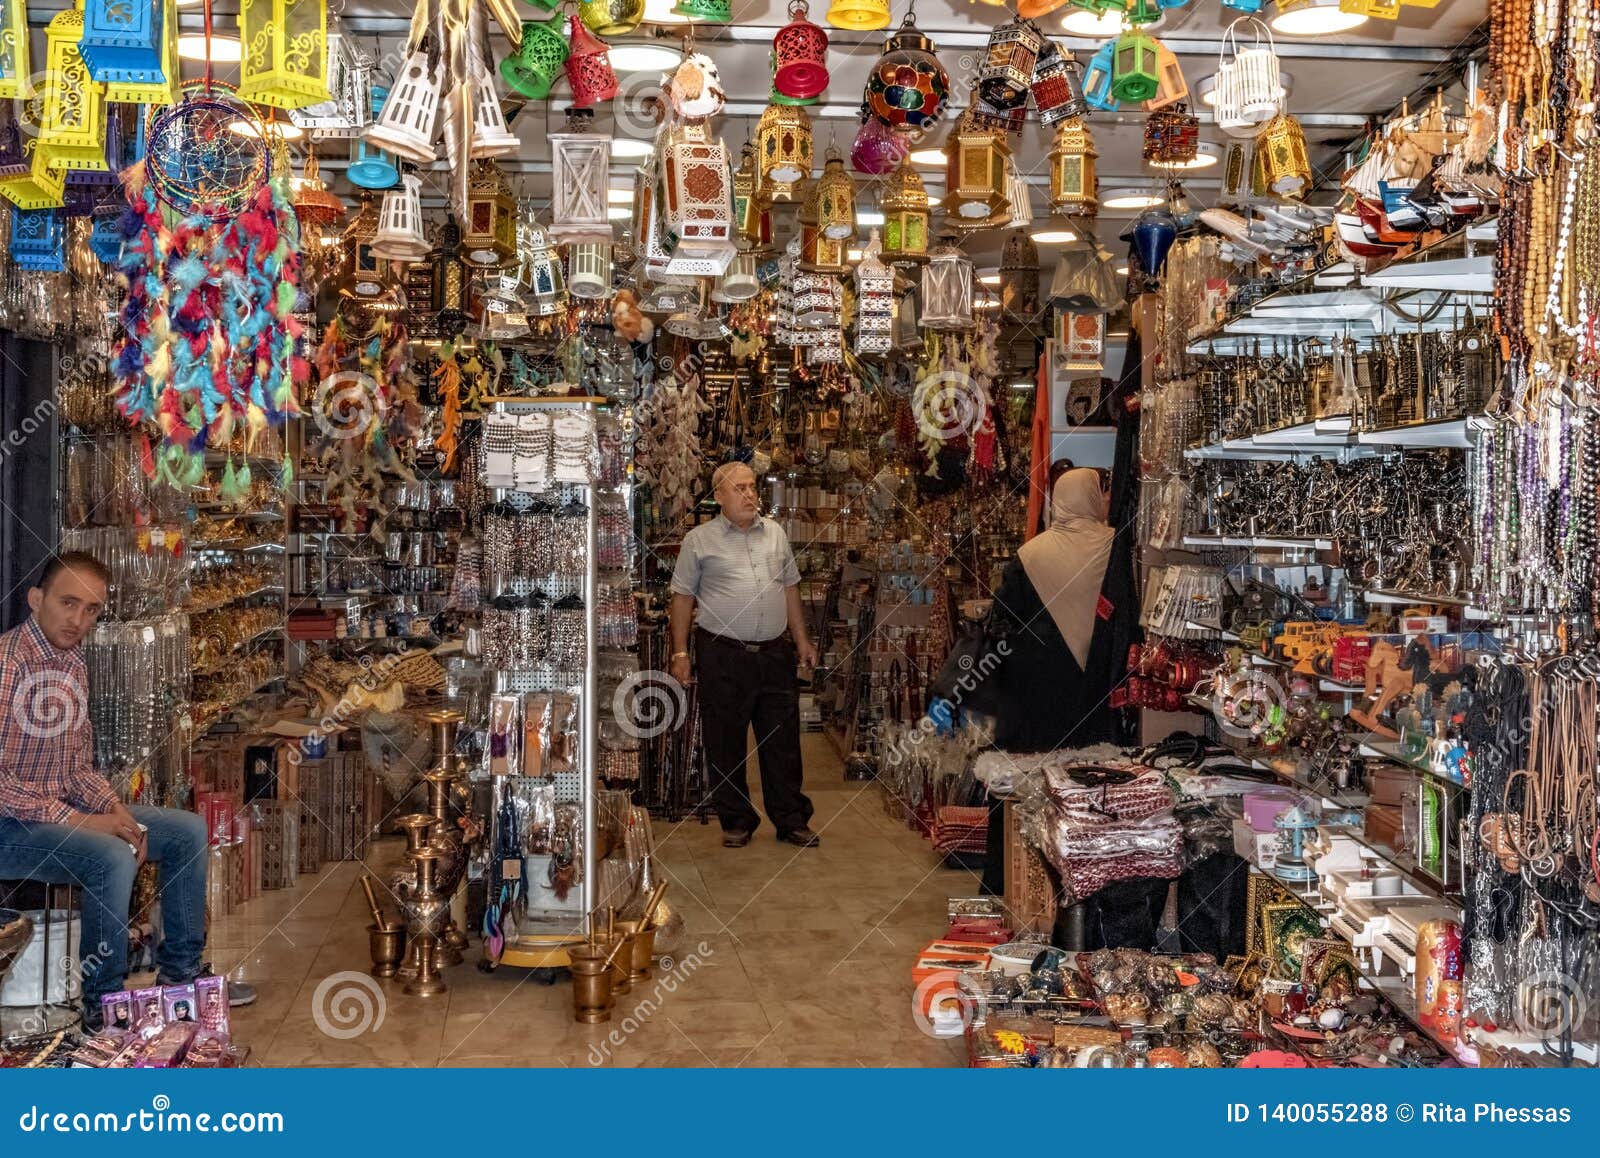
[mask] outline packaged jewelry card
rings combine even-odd
[[[514,694],[495,694],[490,697],[489,712],[489,741],[487,748],[490,776],[518,775],[520,771],[519,737],[521,697]]]

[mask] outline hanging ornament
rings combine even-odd
[[[352,146],[350,162],[346,170],[346,178],[358,188],[381,190],[389,189],[399,181],[399,171],[391,157],[375,145],[371,144],[364,135],[357,135]],[[370,96],[368,123],[380,112],[387,99],[388,89],[382,86],[373,86]]]
[[[800,234],[800,250],[799,269],[820,274],[841,274],[848,271],[845,241],[831,238],[821,229],[820,181],[809,184],[797,217]]]
[[[1199,118],[1189,113],[1186,105],[1178,104],[1172,107],[1150,113],[1145,124],[1142,155],[1144,160],[1163,166],[1178,166],[1194,160],[1198,153],[1200,127]]]
[[[757,259],[754,253],[741,251],[735,258],[713,292],[713,300],[723,303],[736,303],[751,300],[760,293]]]
[[[876,118],[863,112],[861,123],[851,148],[851,165],[858,172],[870,175],[884,175],[894,170],[909,151],[909,145],[905,136],[895,133]]]
[[[794,186],[811,176],[813,143],[811,119],[804,110],[796,107],[772,104],[764,110],[757,126],[757,147],[762,195],[768,202],[787,201],[793,198]]]
[[[1007,186],[1007,205],[1005,212],[1010,225],[1019,228],[1031,224],[1032,220],[1030,185],[1019,170],[1014,158],[1009,156],[1006,160]]]
[[[1003,249],[999,273],[1001,307],[1002,313],[1013,320],[1034,321],[1040,312],[1039,287],[1040,260],[1037,247],[1024,230],[1016,229],[1009,234]]]
[[[703,53],[694,52],[684,56],[667,84],[668,101],[673,111],[679,118],[688,120],[709,118],[720,113],[726,102],[718,71],[713,61]]]
[[[615,235],[608,214],[608,193],[611,137],[590,131],[594,114],[586,110],[570,109],[567,115],[566,131],[549,135],[552,154],[552,215],[549,235],[558,242],[586,241],[610,245]]]
[[[880,204],[884,219],[884,244],[880,259],[892,263],[921,263],[927,260],[930,211],[929,200],[921,176],[903,159],[901,164],[888,180]]]
[[[1052,207],[1068,214],[1096,215],[1098,211],[1098,184],[1096,170],[1097,151],[1086,123],[1079,118],[1063,122],[1057,130],[1049,157],[1050,165],[1050,191]]]
[[[241,46],[239,98],[249,102],[288,110],[331,100],[327,84],[326,28],[327,13],[325,0],[241,0],[239,20]]]
[[[895,300],[893,270],[880,259],[881,245],[878,230],[872,230],[855,273],[856,317],[855,352],[859,355],[886,354],[891,350]]]
[[[1050,126],[1070,117],[1081,117],[1087,112],[1081,68],[1073,54],[1046,38],[1041,47],[1031,82],[1031,92],[1042,125]]]
[[[854,182],[845,170],[842,158],[830,150],[822,174],[817,183],[818,221],[819,227],[825,236],[833,240],[848,241],[855,236],[855,193]]]
[[[267,184],[270,171],[265,131],[252,106],[238,100],[220,86],[202,81],[185,87],[185,100],[158,111],[150,122],[146,137],[144,176],[154,197],[181,214],[234,214],[253,202]]]
[[[568,291],[572,297],[592,300],[609,297],[612,292],[612,248],[611,244],[590,241],[568,245],[569,267],[567,279]]]
[[[754,250],[765,250],[772,245],[772,227],[771,214],[763,205],[753,146],[748,140],[743,147],[740,166],[733,175],[734,220],[739,243]]]
[[[976,126],[970,113],[963,115],[946,144],[947,168],[947,192],[943,206],[948,217],[970,226],[987,224],[1008,206],[1006,166],[1011,151],[1005,134]]]
[[[377,234],[379,215],[377,204],[369,194],[363,194],[358,212],[345,229],[343,244],[346,254],[345,275],[339,286],[340,297],[347,300],[374,301],[387,297],[393,288],[388,262],[373,252],[373,243]]]
[[[988,40],[984,59],[977,72],[977,88],[983,99],[996,110],[1002,111],[1026,105],[1040,52],[1045,42],[1038,29],[1026,20],[1016,19],[997,25]]]
[[[645,0],[582,0],[579,11],[584,24],[598,36],[609,37],[626,35],[638,28],[645,15]]]
[[[546,21],[525,21],[522,25],[521,43],[515,52],[505,57],[500,64],[501,75],[516,92],[532,100],[543,100],[560,75],[568,52],[567,43],[559,32],[563,20],[559,14]]]
[[[826,15],[827,22],[833,27],[855,31],[873,31],[888,27],[891,22],[891,13],[887,0],[833,0]]]
[[[922,306],[921,325],[931,329],[962,330],[973,326],[973,271],[971,262],[954,243],[954,239],[946,237],[931,254],[922,274],[921,297]]]
[[[902,132],[931,128],[940,119],[950,86],[949,77],[936,55],[936,45],[915,27],[913,2],[900,29],[889,37],[879,58],[874,64],[866,83],[865,101],[869,111],[891,129]]]
[[[1159,279],[1169,251],[1176,238],[1178,227],[1176,219],[1164,204],[1144,211],[1135,222],[1132,230],[1134,249],[1143,270],[1149,279]]]
[[[790,22],[775,33],[773,44],[774,88],[783,95],[803,99],[818,97],[826,88],[830,79],[826,64],[828,41],[826,33],[808,19],[809,8],[805,0],[790,0],[788,7]]]
[[[430,289],[429,298],[435,335],[444,340],[450,340],[460,335],[467,325],[467,294],[468,270],[460,255],[461,235],[460,226],[453,217],[447,217],[440,230],[437,243],[429,258]]]
[[[518,227],[522,258],[519,270],[519,284],[530,297],[529,314],[539,317],[548,317],[559,313],[565,306],[567,295],[560,261],[549,244],[546,233],[535,217],[530,213],[522,217]]]
[[[59,272],[66,269],[66,210],[59,208],[24,210],[13,206],[10,211],[9,253],[12,261],[20,270]]]
[[[36,113],[40,102],[33,100],[4,103],[5,119],[1,124],[9,126],[0,137],[0,195],[21,209],[39,209],[63,206],[67,169],[49,169],[42,154],[32,146],[37,133]]]
[[[1185,100],[1188,95],[1188,87],[1177,56],[1163,43],[1156,41],[1156,63],[1158,82],[1156,94],[1145,102],[1145,108],[1150,111],[1156,111]]]
[[[407,173],[402,177],[400,187],[385,193],[379,216],[378,232],[372,242],[373,252],[383,259],[415,263],[426,257],[432,248],[423,232],[420,195],[421,181],[414,173]]]
[[[1281,113],[1263,127],[1255,141],[1255,151],[1264,169],[1264,183],[1270,191],[1281,196],[1302,197],[1310,190],[1312,172],[1305,135],[1297,119],[1286,113]]]
[[[609,59],[608,46],[591,32],[576,15],[570,17],[568,54],[563,67],[572,91],[574,105],[582,109],[612,99],[618,91],[618,81]]]
[[[397,156],[421,165],[431,165],[437,157],[434,141],[441,98],[442,68],[425,47],[414,47],[408,55],[386,97],[375,121],[363,133],[367,141]]]

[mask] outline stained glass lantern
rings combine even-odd
[[[773,104],[763,111],[757,127],[758,162],[762,195],[767,202],[788,201],[794,198],[794,185],[810,177],[812,167],[813,147],[811,119],[804,110],[796,107]]]
[[[869,111],[891,129],[907,132],[930,128],[940,119],[950,88],[949,76],[938,59],[934,43],[914,26],[914,4],[900,28],[888,38],[881,56],[874,64],[866,83],[865,98]]]
[[[1039,287],[1040,260],[1037,247],[1025,231],[1018,229],[1010,232],[1003,249],[999,272],[1001,308],[1004,314],[1014,319],[1031,320],[1040,312]]]
[[[1081,117],[1087,112],[1081,69],[1072,52],[1063,49],[1047,38],[1041,47],[1031,82],[1031,90],[1041,125],[1050,126],[1070,117]]]
[[[343,298],[371,301],[388,296],[394,287],[388,263],[373,248],[379,221],[379,211],[370,194],[364,194],[360,209],[345,230],[344,243],[347,252],[346,273],[338,291]]]
[[[668,274],[701,277],[722,275],[734,256],[731,170],[724,142],[710,137],[704,121],[677,126],[668,132],[662,148],[662,222],[665,244],[671,255],[667,270]]]
[[[180,70],[177,46],[179,30],[176,0],[160,0],[162,11],[160,36],[158,45],[159,66],[150,70],[109,71],[104,74],[105,98],[108,103],[129,104],[143,104],[158,107],[173,103],[180,99]],[[108,0],[113,5],[117,0]]]
[[[752,249],[765,250],[772,245],[772,216],[762,203],[755,163],[754,148],[749,141],[743,147],[740,167],[733,174],[734,219],[739,241]]]
[[[1030,22],[1019,19],[999,24],[989,36],[984,59],[977,72],[977,88],[984,100],[997,109],[1003,110],[1026,104],[1044,37]]]
[[[518,229],[523,241],[520,283],[526,290],[530,299],[529,313],[534,316],[545,317],[559,313],[565,304],[567,297],[561,263],[551,248],[544,230],[535,218],[528,217]]]
[[[88,0],[85,6],[83,34],[79,42],[79,48],[92,79],[103,82],[113,79],[124,79],[148,82],[164,80],[162,61],[166,14],[164,0]]]
[[[773,42],[774,77],[773,86],[783,95],[804,99],[818,97],[826,88],[830,79],[826,64],[828,37],[822,29],[808,19],[809,8],[805,0],[790,0],[788,7],[790,22],[776,32]]]
[[[909,147],[905,136],[894,132],[874,117],[864,114],[851,148],[851,164],[855,171],[870,175],[880,176],[893,171],[907,154]]]
[[[954,330],[969,329],[973,324],[973,305],[974,281],[972,264],[949,237],[930,254],[928,263],[922,271],[921,298],[921,324],[926,328]]]
[[[447,218],[439,232],[438,243],[429,256],[430,280],[430,304],[434,314],[434,330],[439,337],[449,339],[458,336],[465,328],[468,320],[467,303],[468,270],[460,256],[461,232],[459,224],[452,218]]]
[[[608,195],[611,137],[588,131],[593,116],[583,110],[569,110],[565,132],[550,134],[552,157],[552,222],[548,235],[557,242],[591,241],[610,245],[615,235],[608,214]]]
[[[1256,155],[1261,158],[1267,189],[1280,196],[1301,197],[1309,190],[1312,174],[1305,135],[1297,119],[1286,113],[1281,113],[1263,127],[1255,142]]]
[[[1199,118],[1188,112],[1185,105],[1179,104],[1169,108],[1149,113],[1145,124],[1142,155],[1144,160],[1165,167],[1175,167],[1195,159],[1198,153],[1199,131]]]
[[[1149,100],[1158,94],[1160,83],[1157,41],[1141,31],[1135,29],[1124,33],[1114,44],[1112,94],[1120,101],[1133,103]]]
[[[1115,56],[1117,41],[1111,40],[1104,43],[1092,56],[1083,77],[1085,101],[1091,110],[1106,112],[1116,112],[1122,104],[1113,91]]]
[[[437,157],[434,142],[441,96],[442,65],[431,58],[426,48],[418,48],[409,55],[389,89],[376,119],[364,132],[365,140],[399,157],[424,165],[431,165]]]
[[[568,291],[573,298],[598,299],[609,297],[612,292],[612,247],[609,243],[586,242],[569,245],[568,249],[569,267],[567,281]]]
[[[645,0],[582,0],[579,9],[579,13],[585,25],[598,36],[620,36],[633,32],[641,23],[645,14]]]
[[[400,187],[385,193],[379,216],[378,229],[372,243],[373,251],[382,258],[409,262],[423,260],[432,249],[423,231],[420,194],[421,182],[415,174],[407,173],[402,177]]]
[[[847,241],[855,237],[855,193],[854,182],[845,170],[842,158],[831,153],[825,162],[824,171],[817,183],[818,217],[819,229],[830,239]]]
[[[732,18],[731,0],[677,0],[671,10],[673,14],[687,18],[692,21],[697,22],[724,24],[730,23]]]
[[[891,22],[891,12],[887,0],[832,0],[826,16],[827,23],[834,27],[856,31],[873,31],[888,27]]]
[[[393,187],[399,180],[399,171],[389,155],[368,141],[363,135],[356,138],[346,176],[351,183],[359,188],[375,190],[384,190]],[[373,114],[378,114],[386,103],[388,92],[387,87],[373,86],[370,95],[370,109]]]
[[[66,215],[64,209],[52,208],[27,210],[12,207],[11,212],[9,252],[13,263],[19,268],[25,270],[59,272],[65,269],[65,253]]]
[[[546,21],[523,21],[521,45],[500,62],[501,77],[519,94],[534,100],[544,99],[560,74],[568,53],[567,43],[559,31],[562,19],[559,14]]]
[[[30,56],[30,39],[28,29],[26,0],[0,0],[0,98],[20,99],[32,96]]]
[[[881,246],[878,232],[873,230],[855,271],[856,321],[855,353],[860,354],[886,354],[891,349],[895,299],[893,270],[881,260]]]
[[[1053,208],[1070,214],[1095,215],[1098,211],[1098,185],[1095,164],[1098,154],[1086,123],[1079,118],[1063,122],[1057,130],[1050,154],[1050,195]]]
[[[905,160],[888,180],[880,204],[884,219],[884,244],[879,258],[888,263],[921,263],[927,260],[930,211],[929,200],[920,175]]]
[[[565,73],[572,91],[574,105],[582,109],[612,99],[618,91],[618,80],[610,62],[608,46],[591,32],[575,14],[570,18],[568,52],[564,65]]]
[[[326,76],[330,99],[288,112],[291,123],[303,129],[316,131],[327,136],[341,136],[363,129],[371,120],[372,107],[371,98],[373,58],[360,51],[354,39],[343,32],[336,18],[327,35]]]
[[[976,126],[969,115],[964,115],[946,144],[947,166],[947,192],[944,206],[948,216],[970,224],[986,223],[1008,205],[1006,165],[1011,152],[1005,134]]]
[[[326,30],[327,12],[325,0],[241,0],[239,19],[242,49],[238,95],[241,100],[288,110],[331,100],[327,84]]]
[[[1164,44],[1156,41],[1158,85],[1156,95],[1145,101],[1145,109],[1152,111],[1163,109],[1188,98],[1188,87],[1178,57]]]
[[[517,253],[517,206],[502,172],[492,159],[472,162],[468,188],[468,211],[463,241],[463,256],[468,263],[479,268],[500,266]]]
[[[820,180],[810,184],[798,215],[801,245],[799,268],[813,273],[840,274],[848,271],[847,244],[844,240],[830,238],[821,228]]]
[[[42,89],[42,101],[36,149],[47,167],[105,169],[105,85],[92,81],[77,45],[84,21],[82,0],[76,6],[58,13],[47,25],[46,40],[47,73]]]

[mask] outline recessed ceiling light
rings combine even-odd
[[[1026,390],[1036,388],[1036,382],[1029,380],[1017,380],[1010,383],[1010,388],[1016,390]]]
[[[267,139],[280,138],[285,141],[298,141],[304,137],[304,130],[291,122],[261,121]],[[256,125],[249,121],[241,119],[229,123],[229,131],[241,136],[254,139],[260,136]]]
[[[1077,233],[1072,230],[1053,225],[1044,225],[1032,231],[1029,237],[1037,244],[1051,245],[1058,244],[1066,244],[1077,240]]]
[[[1179,170],[1192,170],[1205,168],[1218,164],[1222,154],[1221,147],[1211,142],[1199,142],[1196,156],[1190,160],[1177,162],[1150,161],[1151,167]]]
[[[997,272],[983,274],[977,279],[980,284],[987,286],[997,286],[1000,281],[1000,276]]]
[[[644,11],[641,22],[656,24],[680,24],[689,22],[690,18],[673,11],[676,0],[646,0]]]
[[[940,195],[932,194],[930,193],[928,197],[928,203],[930,208],[935,208],[940,205],[942,199]]]
[[[607,205],[628,205],[632,203],[634,197],[632,190],[623,188],[607,188]]]
[[[1100,201],[1101,207],[1111,209],[1134,209],[1141,210],[1154,207],[1164,203],[1165,198],[1148,190],[1133,188],[1119,188],[1107,191]]]
[[[209,58],[212,63],[232,63],[241,61],[242,51],[240,40],[236,37],[213,34],[209,39],[210,51]],[[207,37],[202,33],[180,35],[177,42],[178,54],[183,59],[202,62],[207,60]]]
[[[612,45],[608,54],[612,68],[618,72],[665,70],[676,68],[681,59],[681,54],[675,49],[659,45],[639,44]]]
[[[911,151],[908,156],[909,161],[915,166],[943,168],[947,163],[947,156],[943,149],[930,147]]]
[[[610,144],[610,151],[613,158],[637,158],[650,155],[653,151],[653,147],[649,142],[627,138],[613,137]]]
[[[882,212],[874,210],[858,210],[856,214],[856,221],[859,226],[878,226],[885,224],[885,218]]]
[[[607,215],[609,220],[626,220],[631,218],[632,214],[631,208],[620,206],[608,206]]]
[[[1285,35],[1302,36],[1330,35],[1348,31],[1366,22],[1367,14],[1360,12],[1348,12],[1341,9],[1340,0],[1276,0],[1276,15],[1269,21],[1272,31]]]
[[[1099,13],[1083,9],[1079,9],[1067,14],[1062,23],[1063,32],[1072,37],[1101,40],[1117,37],[1124,28],[1124,13],[1118,10],[1109,10]],[[1155,27],[1147,24],[1146,28]]]

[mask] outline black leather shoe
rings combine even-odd
[[[728,848],[742,848],[749,844],[753,835],[753,831],[747,830],[725,830],[723,836],[723,847]]]
[[[813,848],[819,846],[821,838],[807,827],[802,827],[778,834],[778,840],[803,848]]]

